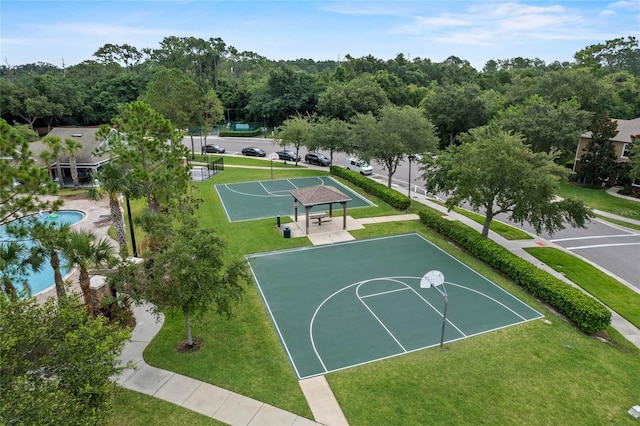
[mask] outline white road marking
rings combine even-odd
[[[608,235],[593,236],[577,237],[569,238],[555,239],[549,240],[552,242],[570,241],[575,240],[597,239],[606,238],[630,237],[637,237],[638,235],[639,234],[628,233],[630,234]]]
[[[640,245],[640,241],[636,243],[625,243],[609,244],[593,245],[583,246],[569,247],[565,247],[565,249],[570,250],[588,249],[591,248],[601,248],[619,246],[629,246]]]

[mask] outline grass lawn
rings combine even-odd
[[[113,412],[104,422],[106,425],[119,426],[139,426],[162,425],[216,426],[225,424],[211,418],[154,397],[143,394],[130,390],[121,388],[117,391],[112,400]]]
[[[607,222],[618,225],[622,226],[639,231],[640,231],[640,225],[637,225],[626,221],[618,220],[596,214],[595,216],[600,219]]]
[[[624,217],[632,219],[640,220],[640,202],[616,197],[608,194],[604,188],[599,188],[595,189],[582,186],[568,182],[561,182],[556,192],[559,197],[566,198],[570,197],[582,200],[585,204],[594,209],[601,210]]]
[[[405,232],[417,232],[544,314],[552,322],[535,321],[449,344],[442,350],[435,348],[330,374],[327,378],[351,425],[472,424],[638,424],[627,412],[640,394],[640,350],[632,346],[611,329],[612,343],[602,343],[579,332],[512,283],[485,265],[460,250],[416,221],[374,224],[353,233],[356,239]],[[182,317],[167,318],[161,331],[144,353],[147,363],[214,384],[309,418],[311,414],[255,286],[249,285],[231,320],[210,313],[199,319],[192,319],[194,336],[205,339],[201,351],[190,354],[178,354],[175,350],[177,342],[185,337]],[[198,213],[203,227],[212,228],[227,239],[230,257],[310,245],[306,238],[283,239],[275,228],[275,218],[235,223],[227,222],[212,184],[246,180],[269,179],[269,170],[230,169],[199,185],[200,195],[205,201]],[[355,217],[403,214],[368,196],[379,206],[348,211]],[[320,172],[274,169],[274,178],[296,177]],[[292,265],[292,274],[301,273]]]
[[[570,280],[584,289],[606,305],[610,307],[623,317],[640,329],[640,294],[639,294],[597,268],[569,253],[550,247],[525,248],[525,250],[555,270],[562,273]]]
[[[519,240],[531,239],[535,238],[528,233],[521,230],[494,219],[490,225],[490,229],[494,232],[509,240]],[[484,225],[485,218],[481,215],[465,209],[459,208],[454,208],[455,211],[469,218],[482,225]]]
[[[517,240],[534,239],[531,235],[517,228],[496,220],[492,220],[490,226],[490,230],[509,240]],[[467,217],[484,226],[485,217],[479,214],[459,207],[454,207],[454,211]],[[434,201],[433,202],[444,206],[444,202]]]

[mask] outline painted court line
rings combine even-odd
[[[368,282],[367,280],[356,287],[356,295],[358,299],[366,308],[370,313],[378,322],[391,337],[399,346],[402,350],[405,354],[407,351],[406,349],[398,340],[388,328],[365,302],[362,298],[359,293],[360,287]]]
[[[420,289],[415,288],[421,277],[416,275],[415,267],[411,267],[410,276],[381,276],[351,283],[336,282],[324,292],[319,292],[316,297],[303,299],[308,304],[303,322],[292,301],[287,302],[290,306],[283,310],[281,299],[272,307],[266,297],[285,297],[286,290],[257,281],[264,272],[272,273],[273,263],[265,259],[271,256],[287,255],[285,253],[313,250],[329,250],[327,254],[335,253],[332,247],[371,242],[387,240],[406,237],[415,237],[425,241],[430,248],[442,252],[447,258],[482,279],[483,283],[478,289],[446,281],[445,285],[458,289],[464,300],[474,300],[472,293],[483,297],[485,302],[478,302],[480,306],[487,306],[492,310],[503,313],[485,324],[492,329],[475,326],[472,319],[460,316],[461,325],[469,334],[465,333],[447,317],[446,325],[450,327],[448,343],[545,317],[527,304],[473,269],[416,233],[409,233],[340,243],[334,246],[312,246],[277,251],[246,256],[262,298],[277,333],[297,377],[303,379],[391,358],[438,345],[439,341],[432,344],[433,337],[430,333],[423,334],[418,330],[405,329],[405,317],[402,313],[405,306],[412,307],[406,318],[426,318],[434,321],[438,313],[441,322],[443,313],[431,302],[432,293],[422,294]],[[355,357],[344,356],[351,351],[360,349],[368,334],[361,334],[366,330],[380,337],[379,346],[381,352],[361,352]],[[358,312],[358,320],[348,334],[335,335],[346,319],[341,312]],[[371,297],[388,297],[390,302],[398,302],[388,310],[386,298],[375,302]],[[306,327],[308,333],[307,337],[303,337],[296,331],[297,323],[304,328],[299,332],[304,336]],[[405,241],[392,242],[389,247],[402,247]],[[410,289],[422,302],[402,292]],[[409,241],[418,249],[422,245],[415,239]],[[368,289],[375,292],[367,294],[365,285],[377,281]],[[345,270],[358,279],[352,268]],[[303,291],[295,290],[299,297],[305,297]],[[384,268],[376,268],[382,275],[386,272]],[[472,278],[462,274],[465,283]],[[285,261],[289,257],[281,257],[276,263]],[[522,307],[526,308],[522,314],[517,313]],[[432,311],[422,310],[422,304]],[[311,319],[307,316],[315,307]],[[410,349],[421,344],[426,346]],[[386,284],[385,280],[396,284]]]
[[[253,277],[261,294],[261,296],[264,302],[268,312],[271,318],[277,333],[280,338],[280,340],[283,345],[292,366],[297,377],[299,378],[301,377],[298,370],[291,353],[282,334],[274,315],[261,286],[252,268],[250,268]],[[326,372],[326,366],[325,369]]]

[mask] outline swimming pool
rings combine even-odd
[[[51,223],[58,225],[66,224],[71,225],[80,221],[85,217],[85,213],[75,210],[60,210],[53,213],[47,212],[42,212],[25,217],[25,219],[35,218],[40,221]],[[37,272],[31,271],[26,277],[30,286],[32,296],[54,285],[54,278],[53,269],[47,260],[42,266],[41,270]],[[5,240],[7,235],[3,225],[0,229],[0,239]],[[16,288],[20,292],[23,288],[21,282],[15,282]],[[60,270],[64,278],[68,271],[64,268]]]

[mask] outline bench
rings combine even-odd
[[[315,213],[309,214],[309,219],[312,220],[318,220],[318,225],[321,226],[322,221],[327,222],[332,220],[332,219],[327,212],[317,212],[319,213]]]

